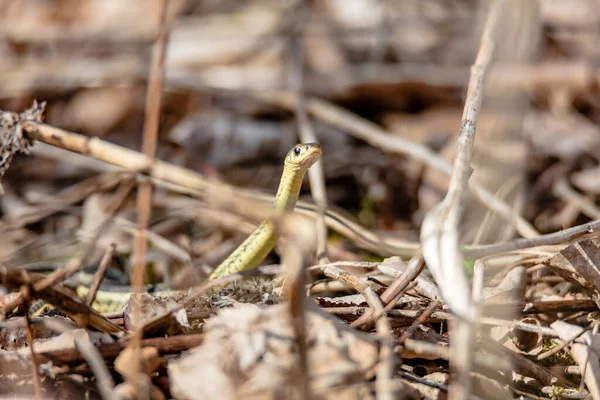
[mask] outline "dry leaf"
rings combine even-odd
[[[600,248],[599,250],[600,241],[599,237],[587,240],[583,240],[568,246],[555,255],[546,260],[543,264],[549,267],[558,275],[571,282],[581,285],[600,308]]]
[[[171,391],[176,397],[184,399],[202,399],[215,398],[230,399],[259,394],[278,397],[289,395],[297,365],[293,333],[286,305],[278,305],[264,309],[248,304],[240,304],[235,307],[224,310],[205,324],[206,336],[202,345],[168,364],[171,381]],[[353,331],[319,312],[311,311],[307,314],[309,348],[308,353],[312,390],[322,394],[325,399],[339,396],[340,391],[325,389],[363,380],[365,373],[375,366],[377,361],[377,348],[373,339]],[[354,389],[350,398],[364,398],[366,394]]]

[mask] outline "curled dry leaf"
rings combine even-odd
[[[543,337],[540,333],[534,332],[530,332],[513,328],[511,330],[511,339],[513,344],[520,350],[524,352],[530,353],[535,351],[536,353],[542,350],[543,341]],[[529,317],[527,318],[523,318],[520,322],[534,325],[541,326],[539,319]]]
[[[298,362],[295,352],[293,333],[286,305],[278,305],[263,309],[251,304],[240,304],[232,308],[224,310],[206,323],[206,335],[202,345],[173,361],[168,366],[172,392],[175,397],[183,399],[219,398],[224,399],[240,398],[259,394],[278,397],[289,395],[293,387],[293,378],[297,371]],[[342,395],[357,399],[366,398],[366,394],[347,384],[361,381],[370,376],[377,361],[377,347],[374,339],[351,330],[319,312],[311,310],[307,314],[308,336],[308,354],[312,393],[329,399]],[[330,390],[345,384],[346,389]]]
[[[568,281],[581,285],[600,308],[600,239],[594,237],[593,239],[583,240],[568,246],[555,255],[547,259],[543,264],[552,269],[555,273]]]

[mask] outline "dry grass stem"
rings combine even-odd
[[[171,19],[175,15],[169,15],[170,0],[160,0],[158,32],[154,43],[146,99],[142,149],[149,163],[143,169],[149,168],[156,152],[158,137],[164,74],[166,46]],[[153,187],[148,180],[138,181],[137,204],[137,230],[134,237],[133,269],[131,275],[131,285],[133,293],[142,293],[144,287],[146,272],[146,257],[148,245],[147,232],[151,214]],[[132,376],[136,377],[142,370],[142,360],[140,351],[142,335],[140,330],[138,334],[134,334],[128,346],[133,351],[134,357],[137,361],[133,363],[133,368]],[[134,296],[132,303],[132,321],[140,321],[141,309],[141,296]],[[137,393],[143,393],[140,381],[137,378],[135,382],[127,382],[135,387]],[[140,327],[134,326],[135,331]]]
[[[295,109],[299,135],[301,143],[314,143],[319,142],[306,112],[304,90],[303,86],[304,82],[304,60],[302,46],[302,31],[296,33],[291,39],[291,46],[292,74],[294,78],[294,84],[298,100]],[[323,166],[323,160],[320,160],[309,169],[308,174],[310,181],[311,193],[317,208],[316,228],[317,240],[317,246],[316,250],[317,258],[320,263],[327,263],[327,226],[325,222],[325,214],[327,207],[327,198],[325,184],[325,176]]]
[[[402,275],[395,280],[384,292],[381,296],[381,300],[385,307],[394,307],[397,300],[409,287],[423,270],[425,263],[420,253],[412,258],[408,264],[407,268]],[[360,327],[372,322],[374,317],[372,309],[351,324],[353,327]]]
[[[306,321],[307,303],[304,289],[305,285],[305,272],[304,268],[307,258],[311,258],[316,246],[314,226],[310,221],[303,217],[291,215],[284,220],[283,236],[287,239],[283,248],[282,263],[291,319],[294,332],[294,336],[298,351],[299,366],[295,381],[298,391],[299,398],[306,399],[311,398],[311,391],[308,354],[308,338]]]
[[[472,357],[474,350],[472,343],[476,334],[479,313],[478,306],[471,301],[469,283],[463,271],[463,257],[460,247],[458,230],[467,193],[468,181],[471,174],[471,161],[478,117],[483,95],[484,77],[493,54],[494,44],[493,37],[496,33],[496,27],[499,17],[500,7],[507,7],[499,0],[493,2],[488,15],[476,60],[471,69],[471,74],[456,151],[453,169],[446,197],[425,216],[421,230],[422,250],[428,266],[440,288],[444,299],[458,317],[451,331],[452,336],[451,353],[451,368],[456,372],[456,379],[450,383],[449,398],[458,400],[468,398],[471,392],[471,377]]]
[[[104,278],[114,256],[116,252],[116,245],[112,244],[109,248],[107,248],[101,260],[98,268],[94,275],[93,281],[89,288],[86,298],[86,304],[91,307],[95,300],[97,292]]]

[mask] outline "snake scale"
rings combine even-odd
[[[300,190],[305,173],[313,164],[321,158],[322,152],[320,145],[314,143],[296,144],[287,154],[285,158],[283,171],[273,205],[275,217],[281,216],[285,213],[293,210],[298,199]],[[274,247],[278,239],[278,233],[271,219],[264,221],[209,275],[208,279],[217,279],[231,274],[256,268]],[[127,291],[113,291],[101,290],[97,292],[93,308],[101,312],[108,312],[119,311],[128,300],[132,292]],[[149,294],[156,296],[166,296],[178,292],[171,290],[149,290]],[[80,297],[86,296],[88,290],[87,286],[79,285],[76,290]]]

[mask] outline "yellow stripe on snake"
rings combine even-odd
[[[314,163],[320,159],[322,154],[321,147],[315,143],[309,143],[295,145],[285,157],[283,171],[273,205],[274,217],[280,217],[285,213],[293,210],[298,199],[300,190],[305,173]],[[209,275],[208,279],[216,279],[232,274],[253,269],[257,267],[274,247],[278,239],[278,233],[271,219],[262,222],[242,244],[232,253]],[[99,291],[92,307],[101,312],[119,311],[129,298],[132,293],[126,292]],[[150,292],[153,296],[167,296],[177,292],[170,290]],[[87,295],[88,288],[80,284],[77,288],[78,295],[83,297]]]

